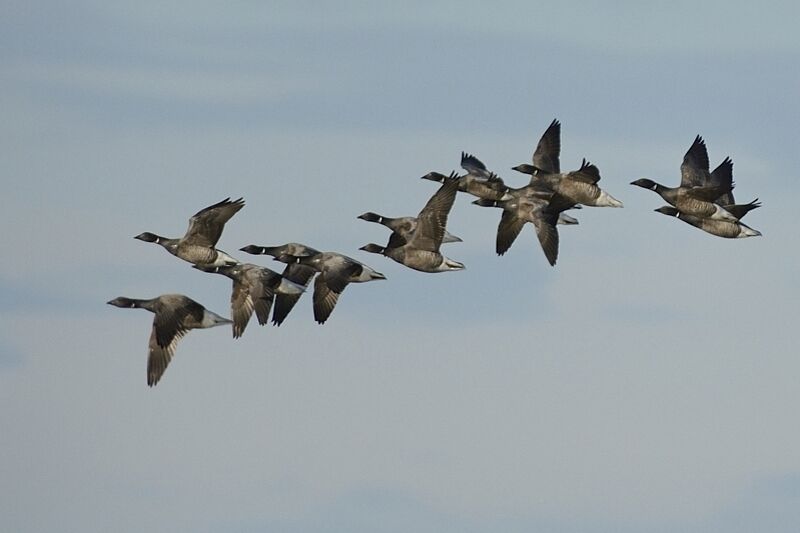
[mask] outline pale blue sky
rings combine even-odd
[[[800,526],[800,427],[797,423],[800,365],[796,353],[799,241],[794,220],[800,84],[797,3],[776,1],[738,7],[726,2],[614,3],[405,3],[394,8],[363,2],[198,3],[16,2],[5,2],[0,19],[0,164],[5,260],[0,273],[0,530],[26,532],[524,532],[796,532]],[[229,281],[195,271],[158,248],[131,238],[142,231],[181,236],[192,213],[227,196],[245,198],[247,205],[227,226],[219,247],[245,260],[241,245],[296,241],[353,255],[387,275],[387,281],[349,287],[326,326],[315,325],[306,295],[281,328],[251,326],[237,342],[225,328],[194,332],[183,340],[162,382],[151,391],[145,381],[146,347],[152,315],[105,306],[111,297],[183,292],[220,313],[229,313]],[[386,238],[385,229],[355,219],[367,209],[391,216],[415,214],[437,187],[419,176],[456,168],[461,150],[471,151],[515,186],[524,183],[509,167],[527,161],[540,135],[555,116],[562,121],[562,169],[576,168],[584,156],[599,166],[604,187],[625,203],[625,209],[582,209],[579,226],[563,228],[558,266],[549,268],[530,227],[502,259],[492,251],[499,213],[458,198],[448,228],[465,241],[448,246],[447,255],[468,265],[464,272],[424,276],[357,247]],[[655,195],[627,184],[640,176],[677,184],[681,158],[697,133],[707,140],[711,165],[732,156],[737,200],[764,202],[746,220],[765,237],[735,241],[715,238],[651,211],[662,204]]]

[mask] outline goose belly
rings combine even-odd
[[[555,189],[562,196],[575,203],[590,206],[594,206],[600,194],[600,188],[595,185],[578,182],[569,182],[561,181]]]

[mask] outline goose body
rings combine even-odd
[[[647,178],[641,178],[630,183],[633,185],[652,190],[661,196],[665,201],[685,215],[697,218],[706,218],[736,222],[737,218],[720,204],[733,189],[732,180],[714,179],[709,172],[709,163],[706,145],[701,136],[697,135],[693,143],[687,151],[681,165],[681,184],[677,187],[668,187]],[[721,176],[725,168],[730,161],[726,160],[718,169]]]
[[[349,283],[361,283],[387,279],[383,274],[352,258],[335,252],[322,252],[315,255],[297,258],[300,264],[311,266],[320,273],[315,280],[313,299],[313,308],[315,320],[320,324],[325,323],[336,305],[339,297]]]
[[[248,245],[239,250],[256,255],[269,255],[286,264],[281,275],[286,279],[304,288],[308,287],[312,278],[317,274],[317,270],[312,267],[297,262],[297,257],[311,256],[321,252],[306,245],[298,243],[288,243],[283,245],[270,247],[254,245]],[[275,297],[275,303],[272,318],[273,325],[280,326],[299,299],[302,293],[297,294],[278,292]]]
[[[598,186],[600,176],[598,168],[584,159],[580,168],[576,171],[562,173],[560,169],[561,125],[559,121],[554,119],[542,136],[535,149],[532,158],[532,164],[523,164],[515,166],[511,169],[531,176],[530,181],[531,186],[555,192],[575,204],[599,207],[623,207],[623,204]]]
[[[416,229],[418,222],[418,218],[409,216],[396,218],[384,217],[373,212],[366,212],[357,218],[370,222],[374,222],[385,226],[390,229],[405,241],[407,241]],[[461,238],[453,235],[446,230],[441,243],[463,242]]]
[[[716,188],[704,187],[694,187],[690,188],[680,187],[667,187],[651,180],[646,178],[642,178],[630,183],[633,185],[652,190],[659,194],[665,201],[686,215],[698,218],[708,218],[716,220],[726,220],[730,222],[736,222],[736,217],[714,201],[721,193]]]
[[[203,306],[185,295],[177,294],[165,294],[151,299],[135,299],[124,297],[116,298],[106,303],[121,308],[138,308],[145,309],[155,314],[149,342],[149,351],[147,369],[147,380],[148,386],[155,386],[161,378],[173,356],[178,342],[187,332],[193,329],[203,329],[232,323],[232,321],[208,310]]]
[[[462,151],[461,166],[468,173],[460,176],[454,172],[449,176],[436,172],[430,172],[421,178],[442,183],[451,178],[456,178],[458,182],[458,190],[480,198],[495,200],[507,199],[508,188],[500,177],[486,169],[485,165],[475,157]]]
[[[222,201],[201,210],[190,218],[188,229],[182,238],[167,238],[148,232],[138,234],[135,239],[158,244],[177,257],[197,265],[214,266],[233,265],[239,261],[215,247],[221,236],[225,223],[244,206],[243,198],[233,201],[228,198]]]
[[[498,207],[503,209],[497,233],[496,244],[496,251],[498,255],[504,255],[514,242],[526,223],[531,223],[534,227],[542,249],[550,265],[554,266],[557,260],[559,243],[559,236],[556,226],[561,219],[564,210],[574,207],[572,202],[555,193],[545,194],[535,188],[523,188],[515,192],[511,200],[495,202],[484,200],[478,200],[472,203],[487,207]],[[565,216],[563,224],[578,223],[572,217]]]
[[[464,264],[453,260],[445,256],[439,252],[410,248],[405,246],[395,247],[383,247],[373,243],[369,243],[359,249],[368,252],[383,255],[397,262],[415,270],[428,273],[435,273],[466,269]]]
[[[682,167],[682,186],[713,189],[720,193],[714,200],[716,204],[733,216],[737,220],[721,219],[710,217],[701,217],[689,214],[673,206],[664,206],[654,211],[674,217],[703,231],[713,235],[725,238],[742,238],[760,236],[760,232],[741,222],[742,218],[752,210],[761,206],[760,202],[756,199],[746,204],[736,204],[733,192],[733,161],[727,156],[711,173],[707,172],[708,165],[707,153],[702,139],[698,135],[690,152],[685,157]],[[699,144],[703,146],[699,149],[694,147]]]
[[[232,329],[234,338],[241,337],[254,311],[260,325],[266,324],[269,318],[269,313],[276,295],[290,295],[299,297],[305,289],[303,285],[290,281],[271,269],[247,263],[212,267],[195,265],[194,268],[208,272],[221,274],[231,279],[233,283],[231,297],[231,315],[233,320]]]
[[[665,206],[654,210],[669,216],[673,216],[686,223],[698,228],[707,233],[724,238],[743,238],[757,236],[761,236],[760,232],[748,226],[740,221],[733,222],[726,220],[722,220],[707,218],[701,218],[686,214],[671,206]]]
[[[601,179],[598,168],[584,159],[581,166],[578,170],[565,173],[549,174],[536,171],[533,166],[520,165],[513,168],[524,173],[532,173],[530,185],[545,190],[550,190],[577,204],[596,207],[623,207],[623,204],[598,186],[597,182]]]
[[[466,192],[479,198],[501,200],[508,199],[507,193],[509,188],[497,174],[488,170],[483,162],[473,155],[462,151],[460,167],[468,173],[459,179],[459,190]]]
[[[271,255],[288,266],[295,265],[306,268],[305,272],[311,271],[309,278],[318,272],[314,283],[313,308],[315,320],[320,324],[325,323],[336,305],[341,294],[349,283],[361,283],[370,281],[387,279],[383,274],[352,258],[336,252],[320,252],[296,243],[291,244],[274,247],[266,247]],[[296,252],[302,255],[294,256],[287,252]]]
[[[439,189],[428,201],[416,218],[417,222],[412,231],[402,236],[396,232],[391,237],[388,244],[384,247],[371,243],[361,248],[361,250],[382,255],[415,270],[432,273],[465,269],[463,264],[445,257],[439,250],[445,236],[447,219],[454,202],[459,185],[459,178],[452,176],[447,178]]]

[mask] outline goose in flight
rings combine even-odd
[[[709,172],[709,162],[706,145],[701,136],[697,135],[693,143],[685,154],[681,166],[681,184],[677,187],[668,187],[647,178],[636,179],[630,184],[655,191],[669,204],[685,215],[697,218],[710,218],[716,220],[726,220],[730,222],[736,222],[737,218],[718,203],[723,199],[734,189],[732,181],[713,181]]]
[[[188,228],[183,238],[167,238],[148,232],[137,235],[136,239],[161,245],[170,253],[184,260],[197,265],[210,266],[234,265],[238,261],[215,247],[221,236],[225,223],[245,205],[242,198],[232,201],[227,198],[222,201],[201,210],[190,218]]]
[[[388,244],[384,247],[371,243],[360,248],[361,250],[386,256],[408,267],[419,271],[431,273],[465,269],[463,264],[445,257],[439,250],[446,233],[446,226],[449,213],[452,208],[459,185],[459,178],[452,176],[445,179],[444,183],[428,201],[416,218],[417,222],[412,232],[405,235],[395,232],[391,236]]]
[[[532,158],[532,164],[520,164],[511,169],[531,176],[530,181],[531,186],[539,189],[552,191],[564,197],[566,201],[587,206],[606,207],[623,207],[623,204],[598,186],[600,175],[598,168],[584,159],[579,170],[562,173],[560,169],[561,125],[558,120],[554,119],[542,136],[535,149]]]
[[[207,272],[220,274],[232,279],[231,308],[233,338],[241,337],[254,311],[260,326],[268,322],[270,310],[277,294],[298,296],[305,291],[305,286],[291,281],[268,268],[248,263],[240,263],[235,265],[226,265],[213,267],[194,265],[194,268]]]
[[[314,268],[297,262],[296,257],[316,255],[320,251],[299,243],[288,243],[283,245],[270,247],[254,245],[248,245],[239,250],[256,255],[269,255],[286,264],[282,273],[283,278],[307,288],[311,280],[317,272]],[[277,326],[281,325],[303,293],[296,294],[277,292],[275,299],[275,304],[272,316],[272,324]]]
[[[106,303],[121,308],[138,308],[145,309],[155,314],[149,341],[149,351],[147,367],[147,384],[152,387],[158,383],[174,355],[178,341],[189,331],[193,329],[208,328],[232,323],[232,321],[208,310],[197,302],[182,294],[165,294],[151,299],[135,299],[124,297],[118,297]]]

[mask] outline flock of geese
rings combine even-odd
[[[322,325],[329,317],[347,284],[386,279],[383,274],[352,258],[336,252],[323,252],[299,243],[270,246],[248,245],[239,250],[256,255],[268,255],[286,265],[281,274],[262,266],[240,262],[216,247],[225,225],[245,204],[242,198],[233,201],[229,198],[201,210],[191,217],[185,235],[180,238],[167,238],[148,232],[141,233],[136,239],[157,244],[202,271],[224,275],[232,280],[231,319],[220,316],[182,294],[166,294],[151,299],[115,298],[107,303],[122,308],[141,308],[155,313],[149,344],[147,382],[150,387],[158,383],[174,354],[178,342],[189,330],[231,324],[234,338],[242,336],[253,312],[261,326],[268,322],[271,309],[274,326],[282,323],[316,274],[313,293],[313,311],[315,320]],[[440,250],[442,244],[462,240],[446,231],[447,219],[459,191],[478,197],[472,204],[502,209],[496,240],[496,253],[502,255],[508,251],[526,223],[533,225],[549,265],[556,265],[559,244],[557,226],[578,224],[577,220],[564,212],[584,206],[622,207],[622,203],[599,187],[600,174],[598,168],[584,159],[578,171],[561,172],[559,159],[561,124],[554,119],[542,136],[532,156],[532,164],[521,164],[512,169],[530,176],[528,186],[512,188],[474,156],[462,152],[461,165],[466,174],[430,172],[422,178],[442,184],[416,217],[389,218],[368,211],[357,218],[386,226],[392,232],[385,247],[372,243],[360,247],[363,251],[382,255],[415,270],[431,273],[462,270],[464,265],[443,255]],[[681,167],[681,184],[676,187],[667,187],[644,177],[631,184],[655,191],[670,205],[655,209],[718,237],[739,238],[761,235],[740,220],[750,211],[760,206],[757,199],[745,204],[736,204],[733,197],[732,160],[727,158],[711,172],[705,141],[698,135],[684,157]]]

